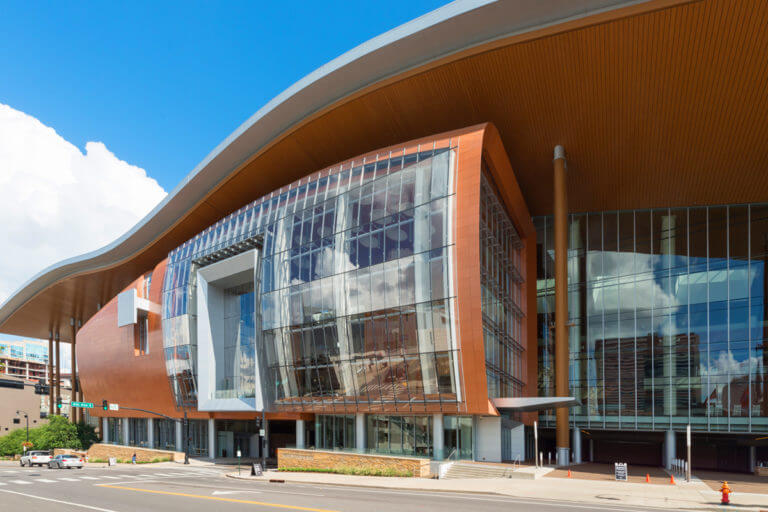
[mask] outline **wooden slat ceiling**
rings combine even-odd
[[[768,3],[764,0],[710,0],[685,3],[667,1],[651,2],[659,7],[613,19],[604,14],[598,23],[585,22],[561,32],[549,29],[537,37],[515,38],[449,61],[438,63],[371,88],[299,126],[259,154],[215,190],[180,223],[134,259],[109,270],[61,281],[30,301],[0,327],[5,332],[46,338],[49,328],[67,324],[71,313],[87,320],[97,303],[104,303],[140,274],[165,257],[168,251],[225,214],[286,183],[341,160],[402,141],[488,121],[497,125],[532,215],[549,214],[552,207],[552,149],[558,143],[567,148],[569,171],[569,204],[571,211],[587,211],[768,201]]]

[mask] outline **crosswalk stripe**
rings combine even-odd
[[[69,478],[59,478],[58,480],[62,481],[75,482],[77,481],[77,479]]]
[[[0,486],[2,486],[7,485],[5,483],[1,482],[0,481]]]
[[[119,477],[113,476],[102,476],[102,478],[109,479],[120,479]]]
[[[79,477],[83,480],[98,480],[98,478],[94,477],[86,476],[82,476],[84,477]]]
[[[53,483],[56,481],[54,480],[47,479],[41,478],[40,478],[35,481],[37,482],[49,483]]]
[[[27,485],[32,483],[24,480],[12,480],[9,482],[23,485]]]

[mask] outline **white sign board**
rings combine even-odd
[[[237,450],[237,457],[240,458],[241,456],[241,450]]]
[[[252,465],[251,472],[251,476],[262,476],[262,468],[260,463],[253,463]]]
[[[110,403],[109,406],[109,410],[112,411],[118,411],[119,409],[119,404],[115,403]]]
[[[615,480],[620,481],[628,481],[628,476],[627,463],[615,463]]]
[[[115,466],[117,463],[117,459],[114,457],[109,457],[108,461],[108,465],[111,466]]]
[[[259,436],[264,437],[265,435],[265,428],[264,430],[263,428],[259,430]]]

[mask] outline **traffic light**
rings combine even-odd
[[[61,397],[57,397],[56,402],[56,406],[58,409],[62,409],[62,401]]]
[[[103,400],[102,403],[102,407],[104,411],[107,411],[109,409],[108,402],[107,400]]]
[[[49,386],[46,384],[38,381],[35,385],[35,394],[40,395],[48,395],[49,393]]]

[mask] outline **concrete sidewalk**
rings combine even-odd
[[[720,505],[720,494],[711,490],[702,480],[696,479],[690,483],[680,482],[673,484],[654,484],[574,479],[546,478],[538,480],[496,479],[458,479],[444,480],[417,478],[373,477],[319,473],[302,473],[267,471],[260,477],[249,477],[248,469],[244,468],[239,477],[237,472],[227,473],[228,477],[246,480],[265,481],[276,479],[291,483],[356,486],[431,492],[487,493],[524,498],[558,500],[588,504],[613,505],[691,510],[725,510]],[[750,494],[737,492],[731,495],[732,504],[729,509],[756,511],[768,509],[768,494]]]

